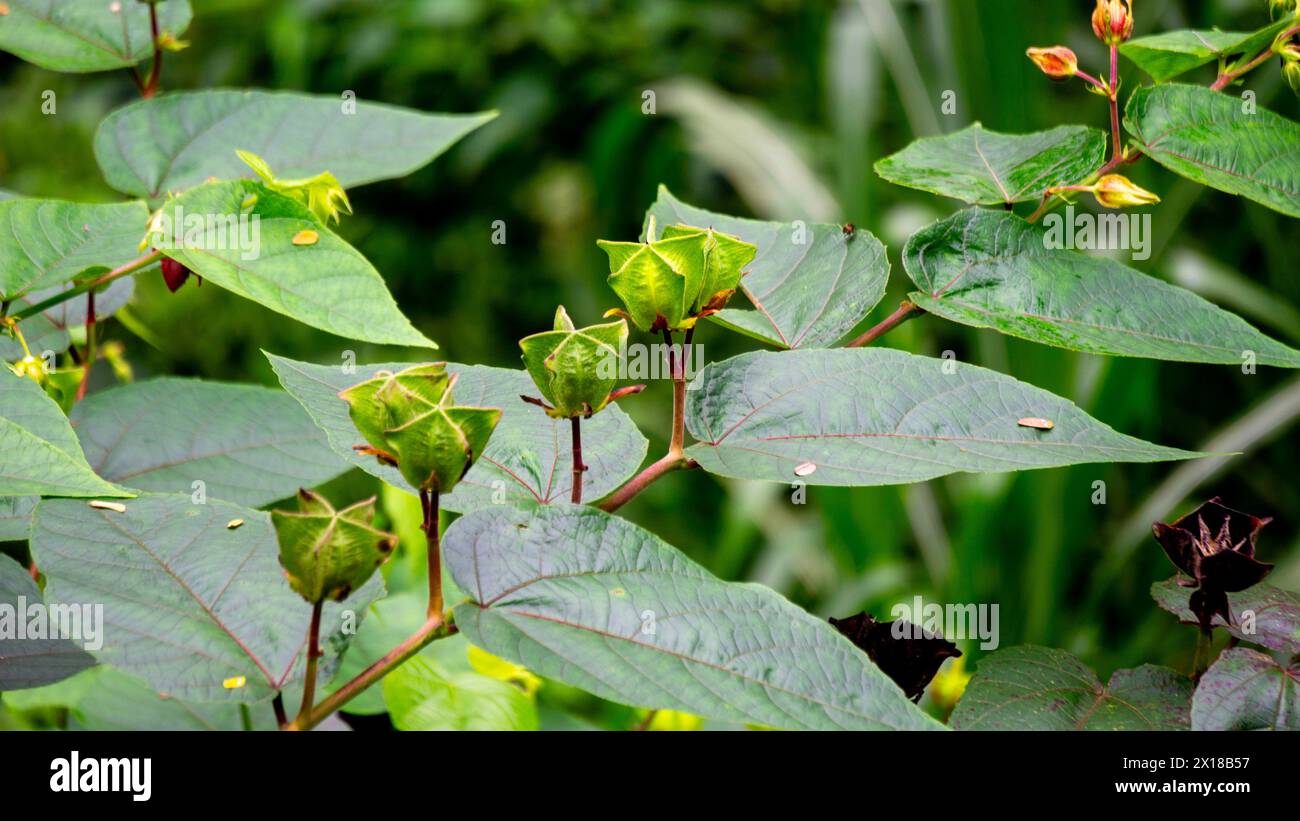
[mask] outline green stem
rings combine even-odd
[[[163,255],[160,251],[154,251],[149,254],[126,263],[92,280],[79,284],[75,287],[59,293],[45,300],[27,307],[13,315],[14,321],[20,321],[109,283],[121,277],[132,274],[162,259]]]

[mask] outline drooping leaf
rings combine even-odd
[[[330,448],[324,435],[295,400],[284,392],[259,386],[228,384],[167,377],[121,386],[90,395],[75,407],[71,418],[88,461],[102,477],[136,489],[164,493],[191,493],[200,480],[207,496],[257,508],[290,496],[299,488],[321,484],[351,467]]]
[[[541,408],[523,403],[518,396],[537,392],[526,371],[448,363],[447,372],[459,375],[454,389],[457,403],[502,409],[502,416],[484,453],[450,495],[441,498],[441,507],[458,512],[468,512],[498,501],[527,506],[570,499],[572,481],[569,422],[549,418]],[[351,447],[365,442],[349,417],[347,404],[337,396],[338,392],[373,377],[378,370],[399,371],[409,363],[358,364],[351,369],[298,362],[268,353],[267,357],[285,389],[297,399],[327,435],[331,448],[385,482],[414,493],[396,469],[378,463],[374,457],[358,455]],[[645,456],[649,444],[631,420],[616,404],[583,422],[583,459],[588,468],[583,477],[584,498],[596,500],[613,491],[636,472]]]
[[[47,499],[37,507],[31,537],[32,555],[47,578],[46,597],[49,602],[103,602],[105,644],[92,653],[98,660],[143,677],[153,688],[184,700],[258,702],[301,679],[311,609],[291,590],[278,561],[278,545],[267,514],[214,499],[196,505],[189,494],[146,494],[125,503],[126,512],[90,508],[84,501]],[[342,603],[326,603],[322,621],[322,678],[328,680],[352,635],[344,629],[344,611],[352,611],[358,623],[372,600],[383,593],[382,580],[377,577]]]
[[[480,731],[535,730],[538,724],[536,709],[531,699],[517,686],[472,672],[449,672],[426,656],[416,656],[382,679],[382,691],[393,725],[400,730],[473,730]]]
[[[302,204],[251,181],[227,181],[198,186],[164,205],[152,242],[159,250],[209,281],[291,318],[345,338],[379,343],[431,348],[437,346],[416,330],[399,310],[379,273],[358,251],[327,228]],[[312,232],[315,241],[302,242],[303,232]]]
[[[0,200],[0,235],[6,238],[0,245],[0,299],[13,300],[31,291],[62,285],[89,268],[101,266],[111,269],[140,256],[139,243],[146,226],[148,211],[143,203],[88,204],[36,199]]]
[[[1193,730],[1204,731],[1283,730],[1300,731],[1300,659],[1285,666],[1266,654],[1247,648],[1227,648],[1203,675],[1198,684],[1192,701],[1191,726]]]
[[[28,632],[30,609],[44,607],[44,597],[27,570],[6,555],[0,554],[0,606],[9,611],[11,623],[5,626],[0,641],[0,692],[39,687],[63,680],[95,664],[94,658],[82,648],[87,642],[94,643],[90,631],[102,631],[102,625],[94,625],[92,607],[79,604],[55,611],[46,609],[48,615],[42,628],[45,637],[35,638]],[[51,622],[56,617],[68,631],[67,635],[55,634]]]
[[[0,541],[26,541],[30,529],[31,515],[40,497],[17,497],[7,496],[0,498]]]
[[[1077,183],[1097,170],[1105,159],[1106,135],[1098,129],[1081,126],[1063,126],[1029,134],[1004,134],[987,130],[977,122],[966,128],[946,135],[917,139],[900,151],[876,162],[876,173],[890,182],[975,204],[990,205],[1038,200],[1046,188]]]
[[[1087,353],[1238,365],[1251,353],[1259,364],[1300,368],[1300,352],[1263,335],[1247,322],[1187,290],[1153,278],[1113,260],[1064,249],[1064,234],[1074,229],[1058,214],[1049,214],[1042,224],[1031,224],[1012,213],[972,208],[921,229],[908,240],[903,253],[905,269],[921,291],[910,298],[926,311],[966,325],[987,328],[1030,341]],[[1116,230],[1127,236],[1127,214],[1099,215],[1097,232]]]
[[[1169,84],[1135,89],[1129,100],[1124,117],[1125,128],[1133,135],[1142,151],[1161,165],[1179,175],[1227,193],[1243,196],[1288,216],[1300,217],[1300,124],[1237,97],[1198,86]]]
[[[109,184],[119,191],[152,199],[193,186],[210,178],[253,178],[253,172],[234,152],[239,148],[259,156],[282,178],[303,178],[330,171],[345,188],[407,175],[432,161],[462,137],[496,117],[494,112],[462,115],[436,114],[330,96],[261,91],[207,90],[166,94],[134,103],[110,114],[101,124],[95,137],[95,154]]]
[[[46,69],[65,72],[97,72],[133,66],[151,55],[154,49],[148,4],[128,0],[113,3],[96,0],[6,0],[7,13],[0,16],[0,48]],[[157,4],[159,31],[179,36],[188,27],[192,12],[188,0],[166,0]]]
[[[524,510],[499,506],[466,515],[448,529],[442,546],[449,570],[471,600],[455,607],[456,624],[472,644],[543,675],[627,705],[678,710],[717,719],[796,729],[934,729],[940,726],[908,701],[900,689],[828,623],[799,609],[765,586],[723,582],[648,531],[592,507],[559,505]]]
[[[1192,458],[1199,454],[1146,442],[1114,431],[1065,399],[996,372],[971,365],[880,348],[861,348],[818,351],[753,352],[707,366],[688,390],[686,425],[697,441],[686,453],[711,473],[740,478],[827,485],[866,486],[917,482],[956,472],[999,472],[1095,462],[1149,462]],[[1019,424],[1021,420],[1040,419],[1053,423],[1049,430]]]
[[[757,246],[757,255],[740,282],[740,289],[754,308],[737,307],[735,297],[729,307],[710,317],[713,321],[739,332],[781,348],[814,348],[830,346],[850,331],[882,298],[890,269],[884,246],[868,231],[858,229],[848,236],[840,225],[816,223],[806,224],[772,222],[728,216],[687,205],[660,185],[657,199],[648,212],[660,227],[681,224],[717,229]]]
[[[132,492],[106,481],[95,473],[87,462],[68,420],[53,400],[48,397],[34,381],[14,375],[8,368],[0,368],[0,453],[4,454],[0,467],[0,496],[132,496]]]
[[[1260,583],[1240,592],[1226,594],[1234,622],[1229,626],[1220,615],[1213,616],[1213,626],[1225,629],[1232,635],[1241,640],[1286,653],[1300,653],[1300,595],[1265,583]],[[1161,608],[1173,614],[1186,624],[1197,624],[1197,618],[1188,605],[1192,591],[1178,585],[1176,577],[1152,584],[1151,595]]]
[[[963,730],[1188,730],[1192,691],[1190,680],[1170,669],[1152,665],[1116,671],[1104,688],[1094,672],[1072,655],[1062,650],[1026,645],[999,650],[980,661],[975,674],[949,720],[951,728]]]
[[[1239,54],[1253,55],[1269,45],[1281,30],[1292,24],[1287,20],[1281,20],[1255,32],[1240,32],[1213,30],[1177,30],[1132,39],[1119,45],[1119,51],[1157,82],[1162,82],[1216,60]]]

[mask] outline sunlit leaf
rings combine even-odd
[[[12,199],[0,201],[0,235],[6,238],[0,245],[0,299],[13,300],[32,291],[62,285],[89,268],[100,266],[111,269],[140,256],[139,243],[146,226],[148,211],[143,203],[88,204],[36,199]]]
[[[1241,54],[1252,56],[1269,45],[1279,32],[1294,22],[1287,20],[1281,20],[1255,32],[1240,32],[1213,30],[1176,30],[1132,39],[1119,45],[1119,51],[1155,80],[1162,82],[1206,64],[1229,56]]]
[[[449,672],[427,657],[417,655],[383,679],[382,686],[384,698],[393,724],[398,730],[477,730],[481,731],[536,730],[538,723],[536,709],[531,699],[517,686],[472,672]]]

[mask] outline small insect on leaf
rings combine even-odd
[[[238,689],[244,687],[246,684],[246,677],[241,675],[242,676],[235,676],[224,679],[222,683],[225,689]]]
[[[1018,425],[1041,430],[1050,430],[1054,428],[1054,424],[1051,420],[1035,417],[1026,417],[1018,420]]]
[[[233,530],[239,528],[244,524],[244,520],[240,518],[236,518],[229,521],[226,525],[227,529]]]
[[[308,246],[316,244],[319,239],[318,232],[308,229],[298,232],[292,239],[292,244],[299,246]]]
[[[125,513],[127,509],[126,506],[120,503],[98,500],[93,500],[88,503],[91,508],[109,510],[119,513]]]
[[[812,462],[806,462],[795,467],[794,472],[796,476],[805,477],[814,473],[817,469],[817,465]]]

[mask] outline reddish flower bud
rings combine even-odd
[[[1132,0],[1096,0],[1096,7],[1092,15],[1091,21],[1094,34],[1104,43],[1111,46],[1127,41],[1131,36],[1133,25],[1131,4]]]
[[[161,262],[161,270],[163,278],[170,292],[175,293],[187,280],[191,272],[183,265],[175,260],[165,257]]]
[[[878,622],[868,613],[862,612],[842,619],[830,618],[829,623],[860,649],[915,702],[919,700],[945,659],[962,655],[953,643],[901,619],[895,622]]]
[[[1055,46],[1048,48],[1031,47],[1025,51],[1027,55],[1043,73],[1055,80],[1063,80],[1073,76],[1077,73],[1078,66],[1076,54],[1066,46]]]

